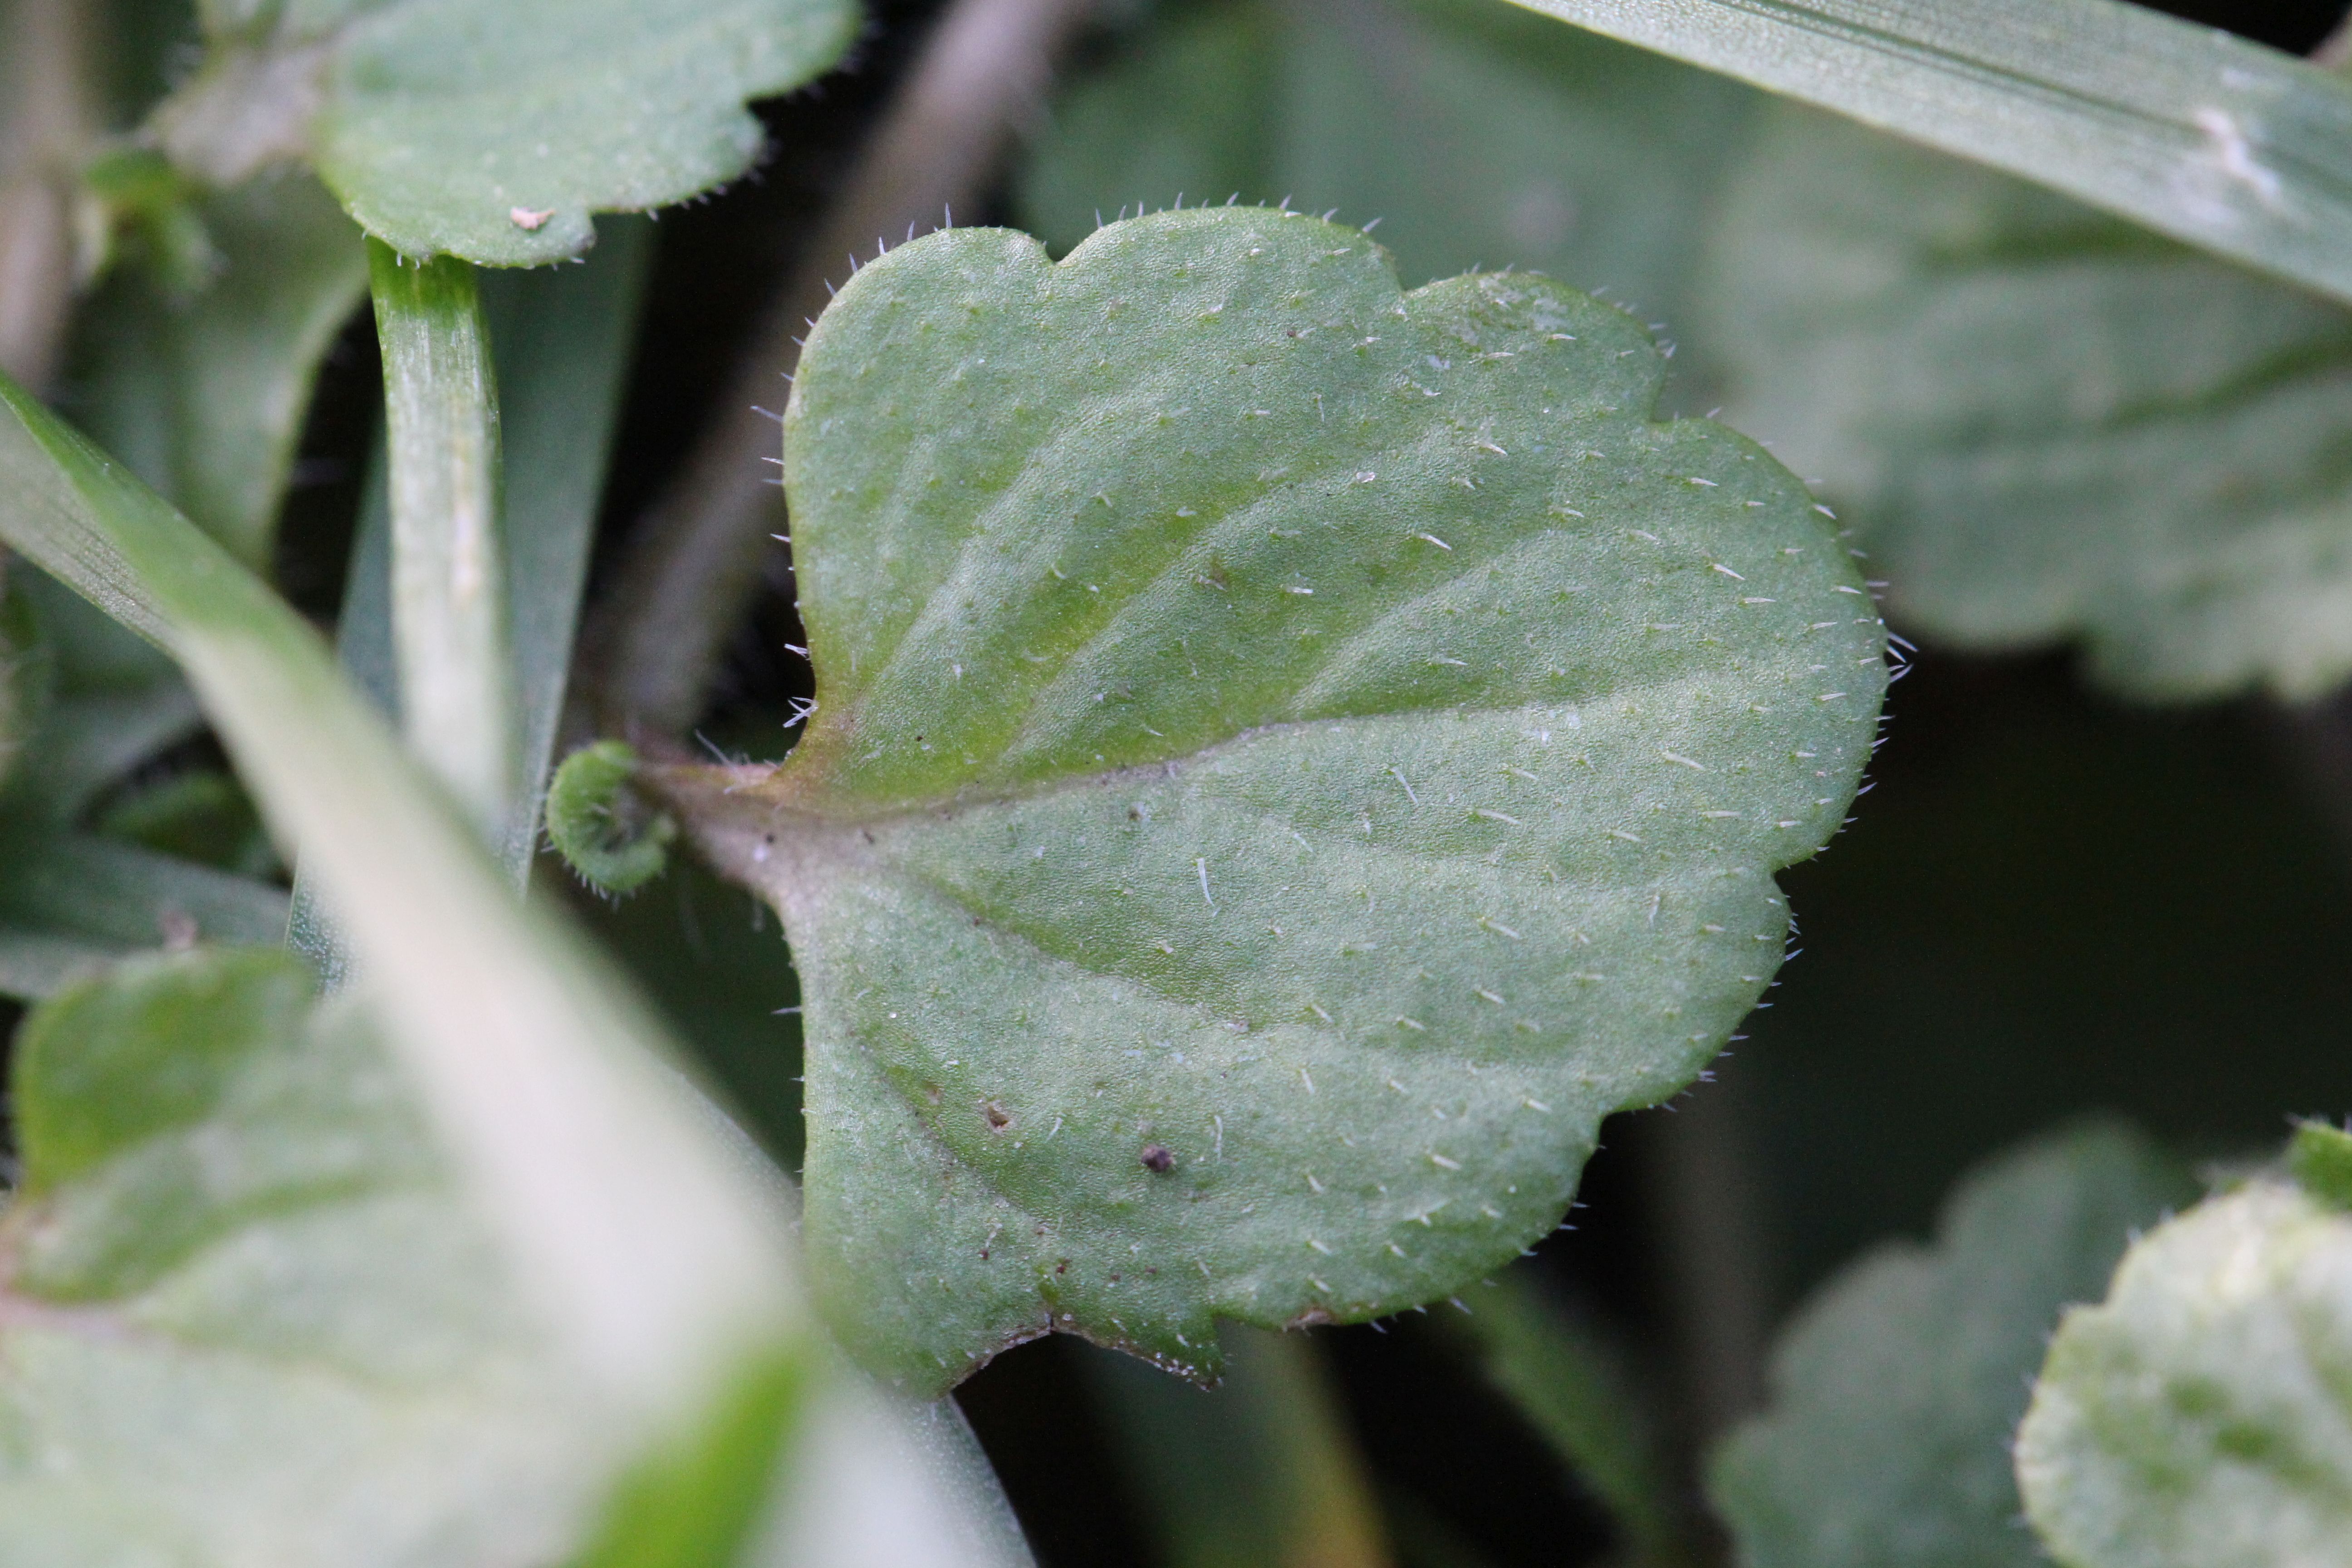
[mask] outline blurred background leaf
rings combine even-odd
[[[2352,312],[2006,176],[1803,110],[1777,106],[1762,116],[1718,201],[1688,330],[1723,373],[1730,418],[1769,442],[1855,524],[1905,626],[1960,647],[2002,650],[2082,637],[2098,679],[2143,699],[2199,700],[2259,685],[2294,700],[2322,696],[2352,669]]]
[[[1709,1495],[1733,1531],[1739,1562],[1750,1568],[1967,1568],[1998,1563],[2025,1568],[2043,1559],[2039,1543],[2019,1523],[2020,1504],[2010,1471],[2010,1439],[2026,1405],[2027,1382],[2063,1306],[2095,1296],[2133,1233],[2196,1194],[2196,1185],[2140,1135],[2115,1123],[2095,1123],[2043,1137],[1972,1171],[1948,1196],[1931,1247],[1889,1243],[1847,1266],[1796,1314],[1773,1355],[1771,1405],[1714,1454]]]

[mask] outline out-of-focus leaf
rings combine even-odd
[[[19,1439],[0,1448],[0,1558],[26,1563],[268,1563],[284,1567],[540,1563],[565,1558],[629,1434],[531,1313],[492,1234],[418,1111],[409,1082],[352,1001],[311,1011],[309,976],[296,959],[267,949],[144,958],[66,993],[29,1017],[19,1035],[12,1089],[25,1180],[0,1231],[6,1256],[0,1418]]]
[[[322,189],[307,177],[266,177],[202,198],[193,209],[215,251],[214,269],[192,293],[182,293],[136,261],[121,264],[82,312],[68,370],[68,405],[92,435],[250,566],[267,564],[287,479],[320,361],[362,296],[366,276],[360,235]]]
[[[2028,1515],[2050,1553],[2070,1568],[2263,1568],[2342,1563],[2352,1536],[2352,1217],[2334,1199],[2267,1176],[2205,1202],[2137,1240],[2117,1268],[2105,1301],[2069,1311],[2051,1345],[2017,1442],[2016,1474]]]
[[[279,870],[277,856],[252,803],[230,775],[208,769],[173,774],[130,792],[109,805],[97,822],[102,834],[245,878],[268,878]]]
[[[2290,55],[2120,0],[1517,0],[1533,10],[1789,95],[2045,184],[2221,255],[2352,301],[2352,84]]]
[[[661,1058],[661,1034],[566,930],[516,906],[499,877],[332,666],[310,628],[205,536],[16,388],[0,381],[9,416],[0,420],[0,538],[173,653],[184,668],[274,829],[307,857],[372,981],[364,995],[405,1081],[549,1354],[577,1371],[599,1423],[571,1441],[614,1439],[611,1453],[677,1451],[716,1411],[722,1391],[803,1345],[773,1181]],[[200,1402],[175,1413],[184,1422],[218,1408]]]
[[[1748,1568],[1950,1568],[2041,1562],[2032,1535],[2021,1529],[2007,1445],[2027,1399],[2027,1380],[2063,1306],[2094,1295],[2134,1231],[2194,1194],[2193,1184],[2139,1136],[2109,1123],[2052,1135],[2000,1157],[1967,1178],[1950,1196],[1933,1246],[1892,1245],[1850,1267],[1811,1300],[1784,1337],[1774,1357],[1772,1409],[1735,1434],[1712,1458],[1708,1490]]]
[[[1207,1391],[1176,1381],[1126,1356],[1097,1355],[1089,1358],[1092,1384],[1124,1454],[1124,1472],[1139,1489],[1172,1568],[1377,1568],[1391,1561],[1377,1504],[1322,1358],[1307,1335],[1235,1328],[1225,1331],[1226,1373],[1217,1388]]]
[[[759,152],[762,132],[744,101],[792,89],[832,65],[853,36],[857,14],[849,0],[690,0],[653,7],[635,0],[333,0],[283,5],[224,2],[202,6],[210,47],[203,68],[158,111],[163,143],[179,163],[215,183],[236,184],[271,162],[306,156],[368,231],[411,257],[451,253],[481,264],[535,265],[575,256],[593,242],[593,213],[669,205],[743,174]]]
[[[2210,258],[2021,182],[1804,111],[1782,109],[1763,121],[1748,162],[1727,185],[1695,333],[1727,368],[1734,416],[1766,437],[1859,523],[1908,621],[1959,645],[2002,649],[2081,636],[2103,680],[2138,696],[2203,698],[2261,683],[2287,697],[2314,697],[2352,673],[2352,481],[2341,457],[2352,432],[2352,312]]]
[[[1675,1484],[1655,1420],[1645,1409],[1621,1351],[1602,1338],[1596,1326],[1551,1300],[1522,1268],[1501,1274],[1492,1289],[1477,1291],[1471,1315],[1445,1327],[1475,1349],[1489,1382],[1509,1398],[1582,1485],[1607,1506],[1622,1537],[1622,1563],[1662,1566],[1689,1560],[1690,1546],[1675,1508]]]
[[[1297,205],[1371,222],[1409,284],[1484,267],[1534,268],[1585,289],[1605,289],[1654,314],[1678,307],[1717,177],[1759,96],[1712,75],[1498,5],[1459,0],[1390,0],[1277,6],[1228,0],[1217,6],[1163,10],[1097,71],[1075,81],[1020,176],[1023,219],[1059,252],[1077,244],[1111,213],[1189,203],[1292,199]]]
[[[53,662],[41,645],[29,597],[10,588],[7,563],[0,559],[0,792],[5,792],[20,754],[44,718],[54,677]]]
[[[782,911],[808,1008],[808,1237],[835,1331],[864,1363],[919,1388],[941,1388],[1008,1343],[1065,1329],[1202,1374],[1214,1368],[1213,1323],[1367,1319],[1444,1293],[1508,1258],[1563,1213],[1602,1115],[1667,1096],[1707,1061],[1770,979],[1788,925],[1771,872],[1811,853],[1839,823],[1870,738],[1884,679],[1877,617],[1801,487],[1754,446],[1707,421],[1651,422],[1663,362],[1623,314],[1545,280],[1486,275],[1402,294],[1376,248],[1351,229],[1253,208],[1156,216],[1103,230],[1056,268],[1027,236],[965,229],[919,240],[862,269],[814,329],[786,417],[785,471],[821,710],[783,768],[655,771],[714,859]]]

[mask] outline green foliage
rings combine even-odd
[[[2352,87],[2333,74],[2274,50],[2122,0],[1948,0],[1932,6],[1891,5],[1887,0],[1690,0],[1630,6],[1620,0],[1516,0],[1531,9],[1827,109],[2053,188],[2220,255],[2348,301],[2352,293]]]
[[[845,0],[698,0],[652,8],[636,0],[330,0],[294,5],[224,1],[201,6],[209,44],[204,68],[158,111],[163,145],[184,165],[217,183],[235,184],[274,161],[306,156],[367,231],[409,256],[455,255],[487,265],[535,265],[576,256],[593,242],[593,213],[667,206],[743,174],[760,149],[762,132],[743,102],[793,88],[833,64],[853,36],[856,12]]]
[[[1264,1324],[1368,1318],[1453,1289],[1557,1222],[1602,1114],[1665,1098],[1706,1064],[1771,976],[1788,922],[1769,873],[1812,852],[1838,825],[1868,742],[1884,677],[1877,617],[1808,497],[1767,455],[1708,422],[1651,423],[1662,362],[1622,313],[1536,279],[1465,277],[1402,297],[1377,249],[1349,229],[1256,209],[1171,214],[1107,228],[1056,268],[1025,236],[964,230],[918,242],[864,269],[816,327],[786,417],[786,479],[821,710],[786,767],[662,774],[710,855],[778,903],[803,980],[809,1045],[808,1246],[835,1332],[866,1363],[918,1386],[942,1387],[993,1351],[1047,1329],[1073,1330],[1202,1375],[1213,1368],[1213,1316]]]
[[[677,836],[676,819],[666,813],[648,814],[628,785],[638,766],[634,750],[622,742],[604,741],[582,748],[566,758],[556,772],[546,800],[547,827],[553,845],[580,877],[604,892],[619,895],[633,891],[659,875],[667,864],[667,847]]]
[[[2053,1556],[2069,1568],[2218,1568],[2341,1561],[2352,1528],[2352,1222],[2330,1188],[2315,1194],[2287,1182],[2260,1176],[2175,1218],[2135,1243],[2117,1268],[2105,1302],[2069,1312],[2052,1343],[2017,1443],[2016,1471],[2029,1516]],[[2340,1176],[2341,1150],[2316,1158],[2299,1146],[2291,1163]]]
[[[2345,389],[2352,383],[2352,314],[2011,179],[1800,110],[1769,115],[1726,192],[1694,333],[1728,367],[1733,413],[1853,511],[1910,623],[1958,645],[2002,649],[2082,636],[2101,679],[2141,697],[2205,698],[2259,683],[2290,698],[2320,695],[2352,670],[2352,492],[2342,462]]]
[[[2352,1134],[2315,1121],[2301,1123],[2290,1143],[2287,1157],[2288,1168],[2298,1186],[2313,1199],[2340,1208],[2352,1209]]]
[[[193,228],[205,248],[192,276],[174,277],[153,243],[135,247],[115,267],[80,321],[68,367],[69,407],[87,431],[251,566],[268,563],[289,472],[320,360],[360,300],[366,278],[361,238],[327,194],[310,179],[291,176],[258,179],[232,190],[195,198],[173,192],[163,207]]]
[[[1772,1410],[1738,1432],[1713,1458],[1708,1489],[1749,1568],[1883,1568],[2035,1563],[2042,1559],[2032,1537],[2020,1529],[2007,1444],[2026,1401],[2026,1380],[2063,1306],[2094,1293],[2133,1233],[2195,1189],[2138,1135],[2095,1124],[2037,1141],[1983,1167],[1952,1193],[1931,1248],[1894,1244],[1852,1266],[1807,1304],[1775,1352]]]
[[[93,1565],[152,1560],[352,1565],[503,1563],[560,1557],[626,1440],[588,1382],[563,1363],[362,1013],[347,1002],[312,1010],[308,975],[296,960],[263,950],[143,958],[68,991],[30,1016],[17,1037],[12,1088],[25,1179],[0,1227],[5,1378],[0,1378],[0,1556],[11,1562]]]
[[[1312,212],[1335,207],[1353,222],[1371,221],[1408,283],[1507,263],[1633,300],[1653,313],[1681,300],[1725,159],[1759,100],[1736,84],[1544,19],[1477,0],[1390,0],[1341,6],[1281,6],[1228,0],[1206,8],[1167,6],[1125,40],[1108,66],[1077,78],[1021,174],[1023,220],[1059,253],[1077,245],[1113,209],[1171,206],[1177,199],[1270,201],[1288,194]]]

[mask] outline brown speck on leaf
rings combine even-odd
[[[1159,1143],[1153,1143],[1146,1146],[1141,1152],[1140,1162],[1145,1168],[1156,1173],[1164,1173],[1172,1170],[1175,1164],[1175,1157],[1168,1148]]]
[[[983,1107],[983,1114],[992,1130],[1001,1131],[1008,1126],[1012,1119],[1007,1111],[998,1103],[990,1100]]]
[[[527,232],[537,232],[553,216],[553,209],[535,210],[515,205],[510,209],[509,216],[514,225]]]

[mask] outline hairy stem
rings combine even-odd
[[[502,846],[518,771],[509,640],[505,549],[499,517],[499,443],[497,401],[488,340],[471,265],[449,257],[415,265],[371,238],[371,276],[384,375],[392,528],[391,619],[404,732],[411,749],[446,786],[488,843]]]
[[[939,226],[953,205],[978,199],[1014,133],[1041,103],[1057,52],[1084,15],[1087,0],[956,0],[924,47],[823,230],[770,309],[721,403],[722,416],[706,431],[673,483],[641,521],[584,646],[583,686],[598,729],[655,744],[680,734],[696,719],[725,645],[759,588],[763,558],[783,529],[782,504],[767,462],[777,444],[776,426],[757,405],[775,405],[798,354],[798,339],[829,297],[829,283],[895,236]]]
[[[53,378],[68,321],[73,281],[73,241],[70,205],[71,162],[92,127],[84,74],[86,9],[81,0],[0,0],[0,369],[38,392]]]

